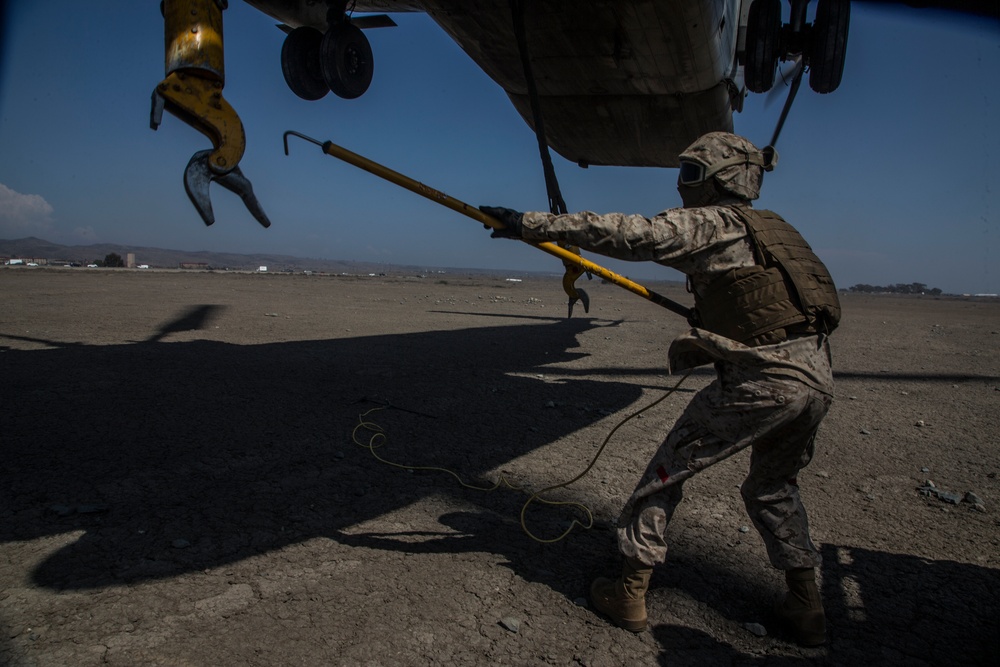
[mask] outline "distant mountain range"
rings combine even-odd
[[[311,271],[333,274],[366,275],[374,273],[399,274],[419,274],[438,271],[454,274],[493,276],[548,277],[561,275],[562,268],[555,264],[552,271],[534,271],[421,266],[321,259],[272,254],[244,254],[203,251],[187,251],[104,243],[100,244],[66,246],[35,237],[11,240],[0,239],[0,267],[7,258],[23,259],[25,263],[34,260],[44,260],[45,264],[58,266],[72,263],[84,265],[105,259],[108,254],[115,253],[125,261],[130,253],[135,255],[136,266],[147,265],[151,268],[169,269],[188,268],[181,265],[202,265],[207,269],[243,271],[255,271],[266,265],[268,272],[295,272]],[[671,280],[658,280],[648,284],[681,285],[685,283]]]
[[[9,240],[0,239],[0,258],[22,258],[26,260],[44,260],[48,264],[80,263],[84,265],[98,260],[103,261],[108,254],[115,253],[125,260],[130,253],[135,255],[136,265],[147,265],[152,268],[179,268],[183,264],[204,264],[207,268],[237,270],[256,270],[261,266],[267,266],[269,271],[312,271],[334,273],[365,274],[375,272],[426,271],[427,267],[406,266],[364,262],[304,258],[285,255],[267,254],[243,254],[203,251],[187,251],[103,243],[90,245],[62,245],[34,237]],[[477,271],[462,269],[462,271],[472,273]]]

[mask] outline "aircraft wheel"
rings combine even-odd
[[[747,88],[753,93],[761,93],[769,91],[773,84],[780,53],[781,27],[781,0],[754,0],[749,10],[746,40],[744,75]]]
[[[282,70],[287,86],[299,97],[306,100],[317,100],[325,96],[330,90],[323,77],[320,65],[320,48],[323,36],[320,31],[310,27],[303,26],[295,29],[287,35],[282,46],[281,57]]]
[[[850,0],[819,0],[814,24],[811,51],[809,84],[815,92],[823,94],[833,92],[841,83],[845,60],[850,14]]]
[[[321,45],[320,63],[323,77],[328,87],[337,95],[346,99],[353,99],[359,97],[366,92],[371,82],[373,73],[373,56],[369,41],[359,28],[347,22],[342,22],[331,27],[323,37]]]

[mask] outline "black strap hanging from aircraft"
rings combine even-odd
[[[513,19],[513,25],[524,72],[533,118],[535,132],[540,152],[551,213],[556,215],[569,213],[562,197],[548,148],[539,100],[528,52],[525,33],[524,12],[526,0],[509,0]],[[647,298],[657,304],[690,320],[691,310],[677,302],[647,289]],[[569,292],[573,281],[585,272],[591,278],[589,271],[564,261],[567,271],[564,281],[564,286]],[[583,290],[575,290],[582,297],[586,296]],[[575,298],[570,298],[570,313]],[[571,251],[579,255],[578,249],[572,247]]]
[[[530,101],[535,132],[541,157],[548,199],[551,213],[556,214],[565,214],[569,212],[562,197],[546,140],[542,115],[537,91],[529,57],[525,33],[524,14],[525,0],[510,0],[514,31],[517,41]]]

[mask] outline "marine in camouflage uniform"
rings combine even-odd
[[[748,141],[730,133],[709,133],[682,152],[678,187],[685,207],[666,210],[649,219],[641,215],[581,213],[558,215],[482,207],[507,225],[493,236],[559,242],[622,260],[655,262],[684,272],[696,301],[691,328],[672,342],[668,355],[672,371],[682,371],[711,362],[715,365],[718,379],[696,394],[650,462],[618,520],[618,543],[624,562],[620,578],[595,580],[591,592],[594,605],[622,627],[638,632],[646,627],[645,594],[653,567],[667,558],[666,528],[682,496],[683,482],[703,469],[750,446],[752,452],[749,472],[740,489],[749,515],[763,539],[772,566],[785,572],[790,593],[776,606],[800,643],[814,645],[825,642],[825,618],[814,575],[821,558],[810,538],[806,513],[798,492],[796,474],[812,460],[816,432],[832,401],[833,387],[828,336],[839,320],[839,304],[830,275],[799,234],[774,213],[753,211],[749,201],[758,198],[763,172],[772,168],[776,159],[772,149],[759,150]]]

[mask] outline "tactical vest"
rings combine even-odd
[[[695,293],[695,313],[692,324],[751,346],[781,342],[792,334],[831,333],[840,320],[840,306],[836,288],[827,269],[800,234],[777,214],[767,210],[757,211],[748,207],[735,206],[730,209],[737,213],[747,228],[749,240],[757,265],[733,269],[712,281],[701,295]]]

